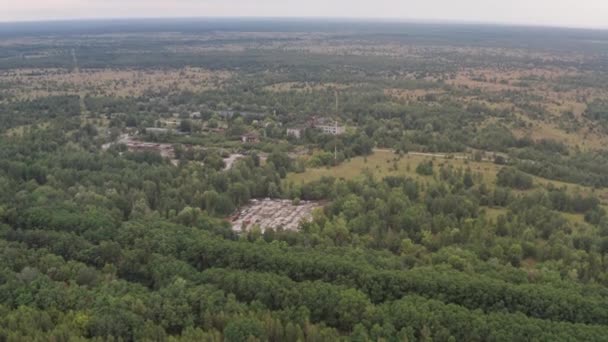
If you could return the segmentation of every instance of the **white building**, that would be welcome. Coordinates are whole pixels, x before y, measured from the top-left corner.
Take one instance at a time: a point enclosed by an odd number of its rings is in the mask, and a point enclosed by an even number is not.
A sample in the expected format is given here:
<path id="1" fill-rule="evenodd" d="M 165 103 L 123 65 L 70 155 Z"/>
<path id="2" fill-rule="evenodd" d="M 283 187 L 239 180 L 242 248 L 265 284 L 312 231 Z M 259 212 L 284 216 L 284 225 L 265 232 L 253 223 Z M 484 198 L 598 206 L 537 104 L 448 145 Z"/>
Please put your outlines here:
<path id="1" fill-rule="evenodd" d="M 336 135 L 340 135 L 345 133 L 346 132 L 346 128 L 342 126 L 339 126 L 337 121 L 332 125 L 320 125 L 315 127 L 319 129 L 322 131 L 327 134 Z"/>
<path id="2" fill-rule="evenodd" d="M 287 134 L 288 136 L 292 136 L 298 139 L 300 139 L 302 135 L 303 129 L 299 128 L 288 128 L 287 130 Z"/>

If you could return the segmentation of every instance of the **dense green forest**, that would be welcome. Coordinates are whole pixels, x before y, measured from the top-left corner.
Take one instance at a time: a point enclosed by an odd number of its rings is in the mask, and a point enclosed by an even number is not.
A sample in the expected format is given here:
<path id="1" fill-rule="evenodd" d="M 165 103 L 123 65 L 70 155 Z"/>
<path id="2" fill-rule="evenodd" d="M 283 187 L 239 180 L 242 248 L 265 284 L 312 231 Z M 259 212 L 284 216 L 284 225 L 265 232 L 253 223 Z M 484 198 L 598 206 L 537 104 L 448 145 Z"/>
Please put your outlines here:
<path id="1" fill-rule="evenodd" d="M 357 23 L 319 22 L 184 22 L 118 22 L 114 30 L 97 23 L 53 23 L 46 34 L 35 24 L 17 24 L 13 31 L 0 24 L 0 39 L 7 40 L 0 55 L 0 341 L 608 341 L 608 184 L 606 55 L 608 34 L 598 31 L 421 24 Z M 312 202 L 317 206 L 296 230 L 254 223 L 245 230 L 233 225 L 236 216 L 262 200 L 282 200 L 296 208 Z M 333 136 L 322 129 L 340 125 L 343 131 Z"/>

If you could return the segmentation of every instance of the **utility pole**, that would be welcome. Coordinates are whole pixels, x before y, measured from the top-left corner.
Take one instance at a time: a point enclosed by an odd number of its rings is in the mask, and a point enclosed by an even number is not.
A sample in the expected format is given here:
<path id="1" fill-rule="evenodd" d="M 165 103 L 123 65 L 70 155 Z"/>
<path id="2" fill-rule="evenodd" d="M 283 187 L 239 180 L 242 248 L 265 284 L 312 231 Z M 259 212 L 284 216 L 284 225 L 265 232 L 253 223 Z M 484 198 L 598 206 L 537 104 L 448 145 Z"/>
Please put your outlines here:
<path id="1" fill-rule="evenodd" d="M 337 164 L 337 149 L 338 129 L 338 122 L 339 104 L 339 100 L 338 91 L 336 88 L 335 93 L 335 102 L 336 100 L 335 109 L 335 124 L 334 145 L 334 164 L 338 165 Z"/>
<path id="2" fill-rule="evenodd" d="M 336 88 L 335 93 L 335 111 L 336 117 L 337 117 L 339 109 L 339 100 L 338 91 Z"/>
<path id="3" fill-rule="evenodd" d="M 334 146 L 334 158 L 336 164 L 337 162 L 337 149 L 338 127 L 338 123 L 339 122 L 335 121 L 335 129 Z"/>

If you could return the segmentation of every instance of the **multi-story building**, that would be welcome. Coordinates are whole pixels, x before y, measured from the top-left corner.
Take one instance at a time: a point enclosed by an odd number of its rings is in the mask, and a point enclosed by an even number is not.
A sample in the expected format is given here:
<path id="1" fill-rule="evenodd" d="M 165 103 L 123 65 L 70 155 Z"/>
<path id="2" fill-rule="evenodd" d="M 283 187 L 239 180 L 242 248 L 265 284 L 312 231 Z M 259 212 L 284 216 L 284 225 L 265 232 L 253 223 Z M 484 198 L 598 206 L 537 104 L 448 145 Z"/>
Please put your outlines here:
<path id="1" fill-rule="evenodd" d="M 299 128 L 288 128 L 287 131 L 287 135 L 295 137 L 296 139 L 300 139 L 304 130 L 305 129 Z"/>
<path id="2" fill-rule="evenodd" d="M 340 126 L 337 121 L 332 125 L 319 125 L 315 126 L 322 131 L 327 134 L 336 135 L 340 135 L 345 133 L 346 132 L 346 128 L 344 126 Z"/>

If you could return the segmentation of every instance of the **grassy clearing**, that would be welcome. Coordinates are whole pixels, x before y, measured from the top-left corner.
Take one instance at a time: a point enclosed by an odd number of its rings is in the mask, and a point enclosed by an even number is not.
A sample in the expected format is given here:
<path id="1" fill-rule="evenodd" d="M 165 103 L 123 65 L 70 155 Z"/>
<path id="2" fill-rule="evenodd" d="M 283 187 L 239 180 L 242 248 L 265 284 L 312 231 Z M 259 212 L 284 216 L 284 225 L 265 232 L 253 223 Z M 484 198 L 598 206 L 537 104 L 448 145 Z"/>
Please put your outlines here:
<path id="1" fill-rule="evenodd" d="M 420 163 L 433 159 L 435 166 L 435 175 L 441 165 L 450 165 L 457 169 L 463 169 L 470 168 L 473 172 L 481 175 L 484 183 L 491 187 L 495 186 L 496 176 L 501 166 L 486 162 L 476 162 L 457 159 L 450 159 L 412 155 L 406 155 L 401 158 L 393 152 L 380 150 L 365 158 L 357 157 L 338 166 L 329 168 L 311 168 L 302 173 L 292 173 L 288 175 L 287 182 L 292 182 L 296 184 L 308 183 L 326 177 L 335 177 L 349 180 L 364 176 L 368 172 L 378 179 L 388 176 L 407 176 L 422 182 L 433 182 L 436 176 L 421 176 L 414 171 Z M 527 191 L 514 191 L 521 194 L 534 192 L 540 187 L 545 187 L 551 184 L 556 187 L 566 187 L 569 192 L 585 194 L 591 193 L 592 189 L 587 187 L 556 181 L 552 181 L 534 176 L 535 188 Z M 497 218 L 508 213 L 508 208 L 482 207 L 482 213 L 488 220 L 496 222 Z M 559 213 L 574 225 L 586 225 L 583 214 Z M 605 194 L 608 196 L 608 189 Z"/>
<path id="2" fill-rule="evenodd" d="M 506 208 L 486 207 L 480 207 L 480 213 L 484 215 L 484 217 L 490 221 L 495 222 L 497 221 L 498 217 L 503 215 L 507 215 L 510 210 Z M 584 214 L 572 213 L 568 213 L 560 212 L 559 214 L 571 223 L 576 226 L 587 226 L 589 225 L 585 220 Z"/>
<path id="3" fill-rule="evenodd" d="M 454 169 L 465 169 L 470 168 L 474 175 L 479 175 L 484 183 L 492 188 L 495 184 L 496 176 L 502 166 L 489 162 L 477 162 L 468 160 L 412 155 L 405 155 L 400 157 L 392 151 L 382 150 L 376 150 L 371 156 L 354 158 L 335 167 L 309 168 L 304 173 L 289 173 L 286 180 L 295 184 L 303 184 L 318 180 L 324 177 L 334 177 L 349 180 L 369 174 L 373 175 L 376 179 L 381 179 L 387 176 L 406 176 L 422 182 L 432 182 L 437 177 L 438 171 L 442 165 L 451 165 Z M 594 189 L 590 187 L 532 176 L 534 180 L 535 188 L 527 191 L 514 191 L 521 194 L 535 191 L 540 187 L 552 186 L 558 188 L 566 188 L 569 193 L 585 195 L 595 194 L 603 205 L 608 205 L 608 189 Z M 416 169 L 419 164 L 431 159 L 434 163 L 435 176 L 423 176 L 416 173 Z"/>
<path id="4" fill-rule="evenodd" d="M 507 215 L 510 209 L 506 208 L 485 207 L 480 207 L 480 213 L 489 221 L 496 223 L 499 216 Z M 566 213 L 560 212 L 559 214 L 571 223 L 576 226 L 587 226 L 590 225 L 586 222 L 583 214 L 571 213 Z"/>
<path id="5" fill-rule="evenodd" d="M 283 82 L 270 85 L 263 88 L 264 90 L 274 92 L 288 92 L 292 91 L 301 92 L 321 91 L 334 90 L 345 90 L 356 86 L 358 85 L 352 85 L 332 82 L 324 83 L 295 82 Z"/>
<path id="6" fill-rule="evenodd" d="M 584 196 L 595 195 L 600 200 L 601 204 L 608 208 L 608 188 L 602 188 L 596 189 L 592 187 L 560 181 L 553 180 L 549 180 L 541 177 L 533 176 L 535 185 L 540 186 L 547 187 L 551 186 L 555 188 L 565 188 L 569 194 L 580 194 Z"/>
<path id="7" fill-rule="evenodd" d="M 427 95 L 441 95 L 446 92 L 435 89 L 385 89 L 384 92 L 385 95 L 399 100 L 416 100 Z"/>
<path id="8" fill-rule="evenodd" d="M 589 224 L 586 222 L 583 214 L 569 213 L 561 213 L 563 217 L 569 221 L 574 224 L 587 225 Z"/>
<path id="9" fill-rule="evenodd" d="M 463 169 L 470 168 L 474 174 L 481 174 L 484 183 L 494 184 L 500 166 L 487 162 L 476 162 L 458 159 L 450 159 L 435 157 L 412 155 L 405 155 L 400 157 L 392 151 L 378 150 L 371 155 L 366 157 L 357 157 L 343 163 L 335 167 L 317 168 L 309 168 L 303 173 L 292 173 L 288 175 L 287 181 L 298 184 L 311 182 L 329 176 L 346 179 L 354 179 L 368 173 L 379 179 L 388 176 L 407 176 L 420 181 L 429 181 L 433 180 L 433 176 L 422 176 L 416 173 L 416 169 L 419 164 L 426 161 L 433 160 L 436 174 L 441 165 L 450 165 L 457 169 L 461 168 Z"/>
<path id="10" fill-rule="evenodd" d="M 33 125 L 24 125 L 15 127 L 12 128 L 7 130 L 3 135 L 7 137 L 12 137 L 23 136 L 23 135 L 28 128 L 33 127 Z M 37 126 L 38 128 L 43 129 L 47 128 L 50 124 L 48 122 L 44 122 L 42 123 L 38 123 Z"/>
<path id="11" fill-rule="evenodd" d="M 506 215 L 508 213 L 508 209 L 504 208 L 500 208 L 482 207 L 482 210 L 486 218 L 491 221 L 496 222 L 497 218 L 502 215 Z"/>
<path id="12" fill-rule="evenodd" d="M 76 72 L 60 69 L 22 69 L 0 72 L 0 81 L 12 85 L 10 93 L 20 99 L 29 99 L 56 95 L 75 94 L 79 95 L 92 94 L 117 97 L 140 96 L 149 91 L 155 92 L 166 91 L 170 92 L 187 91 L 196 92 L 221 88 L 226 81 L 232 77 L 232 73 L 225 71 L 213 71 L 200 68 L 183 68 L 179 69 L 153 70 L 106 69 L 92 70 L 83 70 Z"/>
<path id="13" fill-rule="evenodd" d="M 608 144 L 608 140 L 605 136 L 595 133 L 589 132 L 588 129 L 580 129 L 579 131 L 567 132 L 550 123 L 540 121 L 522 117 L 526 121 L 533 124 L 533 128 L 521 129 L 522 128 L 513 129 L 513 133 L 518 137 L 528 136 L 535 140 L 547 139 L 561 142 L 571 147 L 575 147 L 577 146 L 584 150 L 595 149 L 601 149 Z"/>
<path id="14" fill-rule="evenodd" d="M 82 118 L 82 123 L 85 124 L 92 124 L 98 127 L 99 128 L 108 128 L 110 124 L 110 120 L 107 117 L 103 116 L 93 117 L 89 117 L 81 116 Z"/>

